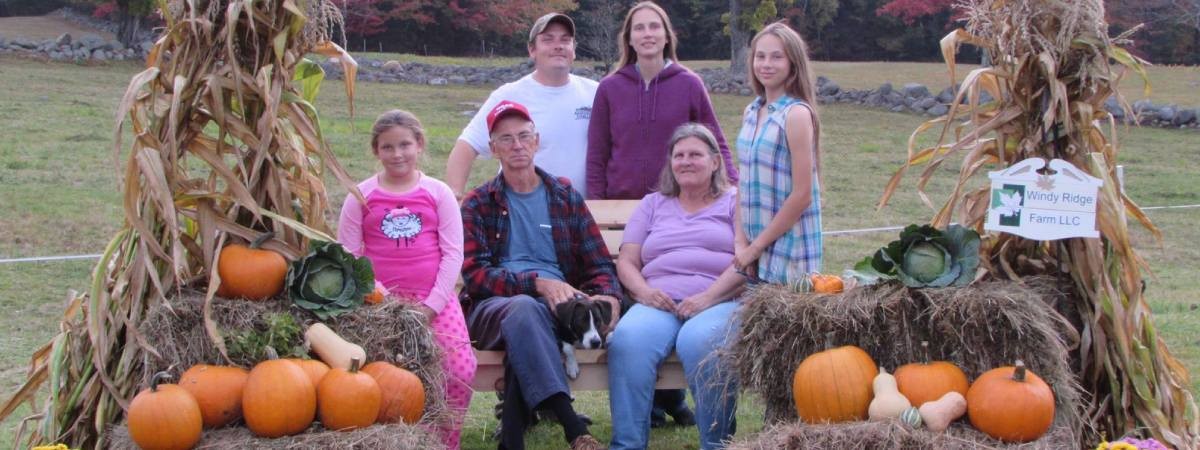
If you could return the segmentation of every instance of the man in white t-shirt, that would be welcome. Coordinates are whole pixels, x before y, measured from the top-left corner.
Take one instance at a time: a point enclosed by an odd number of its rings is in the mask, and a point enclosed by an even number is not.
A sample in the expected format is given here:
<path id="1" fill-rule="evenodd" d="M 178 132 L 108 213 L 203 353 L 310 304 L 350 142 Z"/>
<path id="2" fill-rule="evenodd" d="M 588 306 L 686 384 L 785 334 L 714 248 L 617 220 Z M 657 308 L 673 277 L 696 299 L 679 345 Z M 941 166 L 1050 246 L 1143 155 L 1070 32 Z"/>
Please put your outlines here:
<path id="1" fill-rule="evenodd" d="M 499 102 L 506 100 L 522 104 L 528 109 L 534 122 L 538 124 L 541 146 L 535 157 L 535 165 L 553 175 L 568 178 L 574 188 L 586 197 L 585 169 L 587 145 L 587 133 L 593 100 L 598 85 L 596 81 L 574 75 L 570 71 L 575 58 L 575 27 L 571 18 L 559 13 L 550 13 L 538 19 L 531 28 L 527 49 L 534 64 L 534 71 L 518 80 L 504 85 L 494 90 L 460 135 L 451 152 L 447 162 L 445 181 L 460 200 L 464 194 L 472 165 L 477 157 L 491 158 L 485 115 Z"/>

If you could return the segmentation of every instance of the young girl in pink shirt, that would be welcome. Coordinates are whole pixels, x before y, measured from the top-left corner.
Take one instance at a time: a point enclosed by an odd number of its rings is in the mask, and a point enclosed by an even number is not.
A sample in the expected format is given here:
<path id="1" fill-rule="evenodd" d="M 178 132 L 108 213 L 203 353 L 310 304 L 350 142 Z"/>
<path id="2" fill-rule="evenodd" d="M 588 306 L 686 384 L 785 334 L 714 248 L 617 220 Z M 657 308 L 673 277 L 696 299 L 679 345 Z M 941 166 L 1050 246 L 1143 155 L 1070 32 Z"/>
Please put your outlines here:
<path id="1" fill-rule="evenodd" d="M 373 126 L 371 149 L 384 169 L 357 185 L 367 201 L 365 205 L 352 195 L 347 195 L 339 218 L 338 239 L 352 254 L 368 257 L 372 261 L 378 285 L 392 296 L 410 301 L 427 316 L 436 341 L 444 353 L 443 368 L 447 376 L 446 397 L 451 413 L 450 422 L 439 425 L 439 435 L 449 449 L 458 449 L 463 421 L 472 393 L 470 386 L 476 370 L 476 362 L 460 305 L 453 291 L 463 260 L 463 226 L 459 206 L 450 188 L 442 182 L 427 176 L 419 170 L 419 161 L 426 145 L 424 131 L 418 119 L 407 111 L 393 110 L 380 115 Z"/>

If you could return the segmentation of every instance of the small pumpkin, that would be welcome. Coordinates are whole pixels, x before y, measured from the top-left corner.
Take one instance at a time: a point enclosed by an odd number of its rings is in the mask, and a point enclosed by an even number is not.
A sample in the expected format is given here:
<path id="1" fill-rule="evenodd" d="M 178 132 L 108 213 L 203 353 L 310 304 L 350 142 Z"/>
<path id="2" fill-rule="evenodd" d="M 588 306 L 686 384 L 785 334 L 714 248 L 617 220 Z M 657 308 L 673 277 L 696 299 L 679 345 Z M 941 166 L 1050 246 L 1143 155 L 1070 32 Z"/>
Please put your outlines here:
<path id="1" fill-rule="evenodd" d="M 374 423 L 378 417 L 382 400 L 382 393 L 379 385 L 372 376 L 359 370 L 361 360 L 353 358 L 349 369 L 333 368 L 322 380 L 318 388 L 318 407 L 321 421 L 325 428 L 331 430 L 351 430 L 369 426 Z"/>
<path id="2" fill-rule="evenodd" d="M 329 372 L 330 367 L 320 360 L 312 359 L 289 358 L 288 360 L 300 366 L 309 377 L 315 387 L 320 384 L 321 379 Z"/>
<path id="3" fill-rule="evenodd" d="M 952 422 L 962 416 L 967 411 L 967 403 L 964 397 L 956 392 L 952 391 L 947 393 L 941 398 L 935 401 L 925 403 L 918 408 L 922 419 L 925 423 L 928 429 L 935 432 L 941 432 L 946 430 Z"/>
<path id="4" fill-rule="evenodd" d="M 352 358 L 361 361 L 366 361 L 366 354 L 362 347 L 345 340 L 323 323 L 315 322 L 305 331 L 305 337 L 313 351 L 327 364 L 332 368 L 349 369 Z"/>
<path id="5" fill-rule="evenodd" d="M 923 355 L 922 362 L 906 364 L 896 369 L 895 375 L 899 391 L 915 405 L 921 405 L 927 402 L 938 400 L 948 392 L 954 391 L 962 395 L 966 395 L 969 385 L 965 373 L 958 367 L 952 363 L 945 361 L 930 361 L 928 341 L 922 341 L 921 346 Z"/>
<path id="6" fill-rule="evenodd" d="M 834 275 L 815 273 L 810 276 L 811 285 L 813 292 L 822 293 L 841 293 L 844 289 L 844 284 L 841 277 Z"/>
<path id="7" fill-rule="evenodd" d="M 171 375 L 165 372 L 159 372 L 152 377 L 150 387 L 139 392 L 132 401 L 127 412 L 128 428 L 132 439 L 140 448 L 148 450 L 180 450 L 192 448 L 201 438 L 203 420 L 199 404 L 189 392 L 178 385 L 161 383 Z"/>
<path id="8" fill-rule="evenodd" d="M 813 354 L 803 360 L 794 372 L 793 383 L 793 396 L 798 415 L 807 423 L 840 422 L 867 419 L 869 404 L 872 397 L 872 383 L 879 371 L 869 355 L 857 346 L 842 346 Z"/>
<path id="9" fill-rule="evenodd" d="M 316 389 L 305 371 L 292 361 L 277 359 L 274 350 L 268 347 L 268 360 L 259 363 L 251 370 L 243 392 L 243 413 L 247 427 L 257 436 L 272 438 L 296 434 L 308 428 L 315 418 L 317 396 Z"/>
<path id="10" fill-rule="evenodd" d="M 923 422 L 923 419 L 919 412 L 918 408 L 912 407 L 911 406 L 902 411 L 899 417 L 900 421 L 907 426 L 914 429 L 921 427 Z"/>
<path id="11" fill-rule="evenodd" d="M 378 287 L 376 287 L 375 290 L 365 296 L 365 302 L 369 304 L 379 304 L 383 302 L 385 296 L 382 290 Z"/>
<path id="12" fill-rule="evenodd" d="M 194 365 L 182 374 L 179 381 L 179 386 L 188 391 L 195 399 L 199 405 L 203 419 L 204 426 L 208 428 L 217 428 L 233 422 L 242 417 L 242 402 L 243 390 L 250 372 L 240 367 L 209 365 Z"/>
<path id="13" fill-rule="evenodd" d="M 1027 442 L 1037 439 L 1049 429 L 1053 421 L 1055 409 L 1055 399 L 1050 387 L 1038 376 L 1026 368 L 1022 361 L 1016 360 L 1015 365 L 992 369 L 981 375 L 969 389 L 966 397 L 968 418 L 974 427 L 994 438 L 1007 442 Z"/>
<path id="14" fill-rule="evenodd" d="M 423 414 L 425 403 L 425 392 L 422 382 L 416 375 L 409 371 L 384 361 L 376 361 L 365 366 L 362 371 L 372 376 L 378 383 L 382 391 L 382 401 L 377 421 L 381 423 L 391 423 L 402 422 L 410 424 L 417 423 Z"/>
<path id="15" fill-rule="evenodd" d="M 913 406 L 908 399 L 898 391 L 896 381 L 894 376 L 881 369 L 879 373 L 873 380 L 873 387 L 874 397 L 869 404 L 868 417 L 872 420 L 881 420 L 899 417 L 901 413 Z"/>
<path id="16" fill-rule="evenodd" d="M 275 233 L 267 232 L 257 238 L 248 246 L 240 244 L 230 244 L 221 249 L 217 270 L 221 280 L 218 292 L 229 298 L 244 298 L 252 300 L 263 300 L 273 297 L 282 292 L 288 267 L 286 259 L 280 253 L 260 248 L 262 244 L 273 237 Z"/>

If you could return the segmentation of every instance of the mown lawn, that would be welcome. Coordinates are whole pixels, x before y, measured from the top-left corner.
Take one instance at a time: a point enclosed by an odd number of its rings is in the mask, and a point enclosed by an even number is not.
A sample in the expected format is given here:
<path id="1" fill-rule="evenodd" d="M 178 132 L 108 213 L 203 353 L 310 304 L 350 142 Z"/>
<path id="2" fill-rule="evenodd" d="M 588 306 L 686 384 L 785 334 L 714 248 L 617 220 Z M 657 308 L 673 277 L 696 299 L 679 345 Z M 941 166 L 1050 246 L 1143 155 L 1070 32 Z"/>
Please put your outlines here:
<path id="1" fill-rule="evenodd" d="M 0 258 L 98 253 L 122 221 L 112 143 L 115 107 L 137 65 L 123 64 L 90 67 L 48 63 L 0 56 L 0 124 Z M 822 108 L 826 186 L 824 210 L 826 231 L 903 225 L 926 221 L 932 214 L 914 194 L 915 182 L 909 177 L 890 207 L 877 211 L 874 206 L 883 185 L 904 157 L 908 135 L 923 118 L 839 105 Z M 355 178 L 364 178 L 375 168 L 367 147 L 369 127 L 376 114 L 388 108 L 412 109 L 425 123 L 431 140 L 424 170 L 435 178 L 443 175 L 445 157 L 474 104 L 486 98 L 488 88 L 360 84 L 356 104 L 357 116 L 351 121 L 340 85 L 328 84 L 318 102 L 325 133 L 336 154 Z M 1148 213 L 1164 233 L 1161 244 L 1136 227 L 1138 243 L 1153 272 L 1148 289 L 1156 325 L 1174 353 L 1194 372 L 1200 369 L 1200 283 L 1195 276 L 1199 269 L 1200 209 L 1154 209 Z M 24 378 L 31 352 L 53 335 L 67 289 L 81 289 L 88 283 L 93 261 L 0 264 L 0 393 L 7 398 Z M 1200 205 L 1200 171 L 1195 170 L 1200 134 L 1193 130 L 1121 129 L 1120 139 L 1129 195 L 1142 206 Z M 864 233 L 826 239 L 826 272 L 838 272 L 894 237 L 894 233 Z M 465 448 L 495 448 L 487 438 L 497 423 L 490 415 L 495 396 L 483 392 L 476 396 L 464 435 Z M 592 431 L 604 439 L 609 435 L 607 397 L 602 393 L 582 393 L 577 404 L 597 421 Z M 727 135 L 735 134 L 747 97 L 714 96 L 715 106 Z M 653 432 L 652 448 L 695 448 L 696 434 L 690 427 Z M 761 428 L 761 406 L 748 396 L 739 410 L 739 437 Z M 558 427 L 540 426 L 530 436 L 531 448 L 561 448 L 563 443 Z M 865 78 L 908 73 L 909 64 L 878 63 L 848 71 Z M 1186 85 L 1195 68 L 1161 71 L 1163 86 Z M 950 164 L 930 187 L 931 197 L 940 202 L 957 165 Z M 471 181 L 476 184 L 496 173 L 493 161 L 477 162 Z M 20 417 L 0 423 L 0 443 L 10 443 Z M 337 204 L 346 192 L 329 177 L 329 195 Z M 915 79 L 889 79 L 897 86 Z M 834 79 L 849 87 L 849 75 Z M 1193 379 L 1192 391 L 1200 393 L 1200 385 Z M 871 80 L 861 87 L 872 87 L 882 81 Z"/>
<path id="2" fill-rule="evenodd" d="M 888 81 L 898 88 L 909 82 L 924 83 L 935 94 L 950 84 L 947 66 L 939 62 L 898 62 L 876 61 L 848 62 L 844 61 L 813 61 L 814 73 L 835 81 L 844 89 L 875 89 Z M 1187 108 L 1200 107 L 1200 96 L 1195 95 L 1200 88 L 1200 66 L 1151 66 L 1146 68 L 1153 88 L 1148 97 L 1143 90 L 1144 86 L 1140 78 L 1130 71 L 1125 77 L 1120 91 L 1130 103 L 1143 99 L 1149 99 L 1159 105 L 1172 103 Z M 526 58 L 518 57 L 469 58 L 370 52 L 356 53 L 375 59 L 408 62 L 412 61 L 443 65 L 506 66 L 522 63 Z M 729 60 L 690 60 L 681 63 L 693 69 L 710 68 L 728 68 Z M 956 68 L 956 81 L 961 82 L 968 73 L 979 66 L 964 64 Z M 574 64 L 579 67 L 594 67 L 597 62 L 581 60 Z M 965 46 L 962 52 L 970 51 Z"/>

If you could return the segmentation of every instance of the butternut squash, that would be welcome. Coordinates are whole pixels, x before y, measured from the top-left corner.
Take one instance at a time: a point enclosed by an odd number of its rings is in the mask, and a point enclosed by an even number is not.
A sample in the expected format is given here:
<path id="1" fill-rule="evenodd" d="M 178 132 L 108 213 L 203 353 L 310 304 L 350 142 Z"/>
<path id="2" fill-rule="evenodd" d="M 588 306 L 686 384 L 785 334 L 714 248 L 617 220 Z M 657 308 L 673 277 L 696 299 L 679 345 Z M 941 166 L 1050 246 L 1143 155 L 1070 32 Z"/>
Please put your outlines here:
<path id="1" fill-rule="evenodd" d="M 362 347 L 345 340 L 324 324 L 318 322 L 313 324 L 306 330 L 305 337 L 311 348 L 319 358 L 332 368 L 339 368 L 345 370 L 350 370 L 352 360 L 366 361 L 366 354 Z"/>
<path id="2" fill-rule="evenodd" d="M 896 381 L 894 376 L 881 369 L 880 373 L 873 380 L 874 399 L 869 403 L 868 415 L 871 420 L 882 420 L 900 417 L 901 413 L 912 406 L 908 399 L 898 391 Z"/>
<path id="3" fill-rule="evenodd" d="M 929 430 L 937 432 L 942 432 L 946 430 L 952 422 L 962 416 L 967 411 L 967 403 L 964 397 L 956 391 L 950 391 L 937 400 L 924 403 L 918 408 L 922 419 Z"/>

